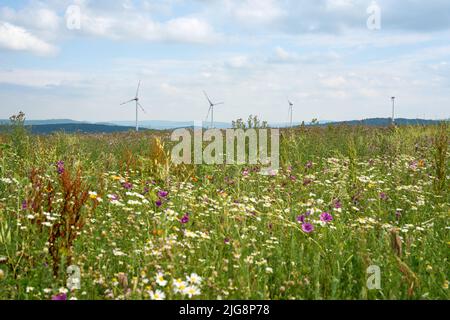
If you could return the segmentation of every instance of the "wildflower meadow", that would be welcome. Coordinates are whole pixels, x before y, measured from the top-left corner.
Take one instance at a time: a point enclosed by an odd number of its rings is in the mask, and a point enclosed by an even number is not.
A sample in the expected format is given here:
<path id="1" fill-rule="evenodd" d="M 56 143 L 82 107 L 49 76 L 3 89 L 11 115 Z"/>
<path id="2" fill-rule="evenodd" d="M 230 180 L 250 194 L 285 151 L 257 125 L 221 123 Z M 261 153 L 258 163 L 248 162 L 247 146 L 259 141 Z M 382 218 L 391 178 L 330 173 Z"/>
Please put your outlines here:
<path id="1" fill-rule="evenodd" d="M 51 300 L 146 300 L 251 299 L 261 300 L 366 299 L 397 299 L 402 300 L 449 299 L 449 138 L 450 127 L 446 124 L 435 126 L 376 127 L 356 126 L 304 126 L 280 131 L 280 169 L 272 173 L 262 172 L 260 165 L 204 165 L 172 164 L 170 155 L 173 144 L 168 131 L 150 131 L 104 134 L 71 134 L 31 135 L 18 119 L 3 127 L 0 136 L 0 299 Z"/>

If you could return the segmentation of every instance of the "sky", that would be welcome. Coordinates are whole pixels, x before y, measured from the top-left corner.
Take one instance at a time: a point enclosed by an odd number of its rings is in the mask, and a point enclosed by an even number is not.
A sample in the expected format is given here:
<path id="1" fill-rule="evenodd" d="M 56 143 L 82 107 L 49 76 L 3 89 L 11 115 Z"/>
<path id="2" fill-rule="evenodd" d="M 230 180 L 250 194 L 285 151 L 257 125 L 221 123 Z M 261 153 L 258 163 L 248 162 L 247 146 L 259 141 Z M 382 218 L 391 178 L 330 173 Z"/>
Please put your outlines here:
<path id="1" fill-rule="evenodd" d="M 286 122 L 288 118 L 288 98 L 294 103 L 294 121 L 361 119 L 375 117 L 391 117 L 391 96 L 396 96 L 396 117 L 442 119 L 450 117 L 450 1 L 446 0 L 367 0 L 114 0 L 0 0 L 0 119 L 5 119 L 21 110 L 31 119 L 70 119 L 96 122 L 134 119 L 134 105 L 119 106 L 121 102 L 134 98 L 138 81 L 142 81 L 140 100 L 147 113 L 140 116 L 140 120 L 163 120 L 182 121 L 205 120 L 209 106 L 203 94 L 205 89 L 213 101 L 226 102 L 215 110 L 216 120 L 227 122 L 253 114 L 268 122 Z"/>

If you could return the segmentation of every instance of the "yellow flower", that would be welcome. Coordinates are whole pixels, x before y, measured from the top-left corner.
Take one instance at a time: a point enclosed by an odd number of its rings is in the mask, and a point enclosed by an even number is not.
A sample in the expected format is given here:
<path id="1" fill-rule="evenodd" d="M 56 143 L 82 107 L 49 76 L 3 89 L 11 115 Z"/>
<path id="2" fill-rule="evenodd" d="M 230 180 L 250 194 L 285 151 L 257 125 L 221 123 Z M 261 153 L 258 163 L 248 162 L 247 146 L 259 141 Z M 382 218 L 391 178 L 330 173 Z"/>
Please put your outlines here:
<path id="1" fill-rule="evenodd" d="M 447 290 L 449 286 L 449 282 L 450 281 L 446 280 L 443 285 L 443 289 L 446 289 Z"/>

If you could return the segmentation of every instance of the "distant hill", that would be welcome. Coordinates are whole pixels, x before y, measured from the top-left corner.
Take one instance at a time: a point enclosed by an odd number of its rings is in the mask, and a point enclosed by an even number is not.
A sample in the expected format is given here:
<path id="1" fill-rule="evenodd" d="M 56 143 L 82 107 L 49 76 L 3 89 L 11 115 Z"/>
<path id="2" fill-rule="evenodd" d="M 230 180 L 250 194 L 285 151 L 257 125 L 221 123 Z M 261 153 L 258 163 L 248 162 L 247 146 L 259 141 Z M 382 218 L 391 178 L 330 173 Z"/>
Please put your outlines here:
<path id="1" fill-rule="evenodd" d="M 140 121 L 139 123 L 141 127 L 149 129 L 160 130 L 167 130 L 172 129 L 194 127 L 194 121 L 174 121 L 152 120 L 149 121 Z M 135 126 L 135 122 L 131 121 L 111 121 L 104 124 L 110 124 L 122 126 Z M 231 128 L 231 123 L 220 122 L 216 122 L 215 125 L 216 128 L 223 129 Z M 208 127 L 210 122 L 203 122 L 203 127 Z"/>
<path id="2" fill-rule="evenodd" d="M 89 123 L 87 122 L 77 121 L 69 119 L 50 119 L 48 120 L 27 120 L 25 121 L 25 125 L 44 125 L 63 124 L 76 124 Z M 1 119 L 0 120 L 0 124 L 9 124 L 11 120 Z"/>
<path id="3" fill-rule="evenodd" d="M 55 132 L 76 133 L 106 133 L 125 132 L 136 129 L 133 127 L 122 126 L 108 125 L 95 124 L 83 123 L 63 123 L 61 124 L 50 124 L 27 126 L 33 134 L 50 134 Z"/>
<path id="4" fill-rule="evenodd" d="M 336 122 L 330 122 L 324 125 L 355 125 L 378 126 L 389 126 L 392 122 L 392 118 L 372 118 L 368 119 Z M 399 126 L 408 125 L 433 125 L 447 120 L 434 120 L 414 119 L 410 119 L 400 118 L 395 120 L 395 124 Z"/>
<path id="5" fill-rule="evenodd" d="M 78 121 L 67 119 L 54 119 L 50 120 L 26 120 L 25 125 L 35 134 L 49 134 L 55 132 L 62 131 L 68 133 L 74 133 L 78 132 L 85 133 L 103 133 L 126 132 L 131 130 L 135 130 L 135 123 L 132 121 L 115 121 L 100 123 L 93 123 Z M 163 130 L 171 130 L 179 128 L 191 128 L 195 125 L 193 121 L 178 122 L 176 121 L 163 121 L 156 120 L 152 121 L 144 121 L 140 122 L 140 128 L 144 129 Z M 371 119 L 344 121 L 321 121 L 315 126 L 342 125 L 390 126 L 391 122 L 391 118 L 369 118 Z M 446 120 L 403 119 L 403 117 L 396 120 L 396 125 L 434 125 Z M 222 129 L 231 128 L 231 123 L 219 122 L 215 124 L 217 128 Z M 269 126 L 276 128 L 284 128 L 290 125 L 286 123 L 269 123 Z M 9 124 L 10 120 L 4 120 L 0 119 L 0 125 Z M 204 128 L 209 126 L 209 122 L 203 122 Z M 298 126 L 301 124 L 297 121 L 293 126 Z M 305 123 L 308 126 L 313 125 L 310 123 Z"/>

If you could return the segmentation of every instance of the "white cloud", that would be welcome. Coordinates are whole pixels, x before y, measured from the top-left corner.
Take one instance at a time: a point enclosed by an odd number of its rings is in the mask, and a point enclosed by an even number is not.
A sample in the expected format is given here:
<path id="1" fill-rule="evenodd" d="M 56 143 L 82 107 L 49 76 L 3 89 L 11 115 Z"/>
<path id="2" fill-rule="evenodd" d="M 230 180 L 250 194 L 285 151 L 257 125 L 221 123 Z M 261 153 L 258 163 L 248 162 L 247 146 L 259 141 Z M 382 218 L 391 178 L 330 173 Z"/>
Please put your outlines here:
<path id="1" fill-rule="evenodd" d="M 225 64 L 226 66 L 237 69 L 242 68 L 249 67 L 251 64 L 248 57 L 244 55 L 239 55 L 241 56 L 236 56 L 229 58 L 227 62 Z"/>
<path id="2" fill-rule="evenodd" d="M 81 83 L 82 81 L 87 79 L 87 77 L 83 77 L 77 73 L 61 71 L 47 70 L 17 69 L 12 70 L 0 70 L 0 84 L 8 84 L 38 88 L 54 87 L 57 86 L 68 85 L 75 86 Z"/>
<path id="3" fill-rule="evenodd" d="M 183 16 L 177 17 L 164 21 L 158 21 L 153 18 L 146 12 L 142 12 L 130 5 L 126 5 L 125 10 L 100 10 L 94 7 L 83 4 L 81 8 L 81 27 L 80 32 L 91 36 L 104 37 L 117 40 L 138 40 L 167 42 L 202 43 L 207 43 L 214 42 L 218 37 L 210 24 L 205 20 L 199 17 L 191 16 Z"/>
<path id="4" fill-rule="evenodd" d="M 20 51 L 28 51 L 40 55 L 51 55 L 56 53 L 58 51 L 56 47 L 40 39 L 23 28 L 13 25 L 9 23 L 0 21 L 0 47 L 11 50 Z"/>
<path id="5" fill-rule="evenodd" d="M 168 21 L 164 26 L 163 24 L 162 28 L 166 34 L 168 39 L 172 40 L 176 40 L 182 42 L 193 42 L 195 43 L 210 42 L 214 41 L 215 37 L 214 32 L 211 26 L 206 22 L 202 20 L 195 18 L 178 18 Z"/>
<path id="6" fill-rule="evenodd" d="M 279 46 L 275 48 L 275 61 L 286 62 L 292 62 L 298 60 L 298 58 L 299 58 L 297 54 L 290 52 Z"/>
<path id="7" fill-rule="evenodd" d="M 331 77 L 323 78 L 321 81 L 321 83 L 327 87 L 334 88 L 342 88 L 345 84 L 346 86 L 347 82 L 346 79 L 342 76 L 335 76 Z"/>
<path id="8" fill-rule="evenodd" d="M 257 24 L 266 24 L 274 21 L 280 18 L 286 14 L 280 5 L 280 3 L 274 0 L 225 0 L 223 5 L 234 17 L 242 23 L 250 25 Z"/>

